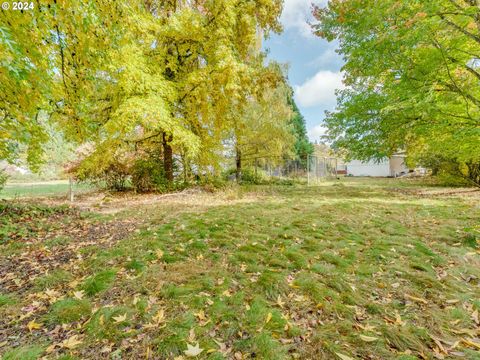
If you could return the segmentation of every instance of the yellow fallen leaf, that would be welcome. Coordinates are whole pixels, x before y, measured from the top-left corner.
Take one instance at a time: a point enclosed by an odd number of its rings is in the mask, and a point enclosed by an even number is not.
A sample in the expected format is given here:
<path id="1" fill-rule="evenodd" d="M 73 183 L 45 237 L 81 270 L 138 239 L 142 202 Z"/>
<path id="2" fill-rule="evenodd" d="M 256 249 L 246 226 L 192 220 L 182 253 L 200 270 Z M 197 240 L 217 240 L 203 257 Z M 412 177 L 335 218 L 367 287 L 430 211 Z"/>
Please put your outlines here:
<path id="1" fill-rule="evenodd" d="M 36 323 L 34 318 L 34 320 L 30 321 L 27 325 L 27 327 L 29 330 L 30 331 L 37 329 L 39 329 L 44 325 L 40 323 Z"/>
<path id="2" fill-rule="evenodd" d="M 360 334 L 359 336 L 361 340 L 365 341 L 366 342 L 372 342 L 378 340 L 378 338 L 377 337 L 373 337 Z"/>
<path id="3" fill-rule="evenodd" d="M 463 337 L 462 342 L 465 344 L 472 347 L 476 348 L 480 350 L 480 343 L 472 341 L 473 340 L 464 339 Z"/>
<path id="4" fill-rule="evenodd" d="M 127 316 L 126 312 L 125 314 L 116 316 L 117 317 L 113 317 L 113 318 L 115 322 L 116 323 L 120 323 L 125 321 L 127 317 Z"/>
<path id="5" fill-rule="evenodd" d="M 195 316 L 200 320 L 204 320 L 206 319 L 205 314 L 203 310 L 201 310 L 197 313 L 194 313 Z"/>
<path id="6" fill-rule="evenodd" d="M 284 300 L 283 302 L 280 295 L 278 295 L 277 300 L 277 302 L 276 302 L 279 307 L 282 308 L 283 308 L 283 307 L 285 303 Z"/>
<path id="7" fill-rule="evenodd" d="M 226 290 L 221 294 L 227 297 L 231 297 L 232 295 L 228 289 Z"/>
<path id="8" fill-rule="evenodd" d="M 272 318 L 272 314 L 270 311 L 267 315 L 266 320 L 265 324 L 266 322 L 266 324 L 269 323 Z"/>
<path id="9" fill-rule="evenodd" d="M 164 253 L 162 250 L 158 249 L 156 251 L 156 255 L 158 259 L 161 259 L 163 257 Z"/>
<path id="10" fill-rule="evenodd" d="M 203 349 L 200 348 L 198 343 L 194 346 L 187 344 L 187 350 L 184 351 L 184 354 L 188 357 L 194 357 L 198 356 L 202 351 L 203 353 Z"/>
<path id="11" fill-rule="evenodd" d="M 74 335 L 69 338 L 65 340 L 61 343 L 61 347 L 69 349 L 72 349 L 76 347 L 82 343 L 82 341 L 80 340 L 78 335 Z"/>
<path id="12" fill-rule="evenodd" d="M 155 323 L 159 324 L 164 321 L 164 310 L 162 309 L 160 309 L 157 313 L 152 319 Z"/>
<path id="13" fill-rule="evenodd" d="M 428 301 L 425 299 L 417 297 L 407 294 L 405 294 L 405 298 L 406 298 L 413 301 L 418 302 L 425 304 L 428 304 Z"/>
<path id="14" fill-rule="evenodd" d="M 401 318 L 400 314 L 397 312 L 395 316 L 395 323 L 402 326 L 406 324 L 405 323 Z"/>
<path id="15" fill-rule="evenodd" d="M 336 352 L 335 354 L 341 359 L 344 360 L 354 360 L 354 359 L 346 355 Z"/>
<path id="16" fill-rule="evenodd" d="M 475 337 L 476 335 L 476 331 L 472 329 L 462 329 L 458 330 L 452 329 L 450 331 L 455 334 L 462 335 L 467 335 L 471 337 Z"/>

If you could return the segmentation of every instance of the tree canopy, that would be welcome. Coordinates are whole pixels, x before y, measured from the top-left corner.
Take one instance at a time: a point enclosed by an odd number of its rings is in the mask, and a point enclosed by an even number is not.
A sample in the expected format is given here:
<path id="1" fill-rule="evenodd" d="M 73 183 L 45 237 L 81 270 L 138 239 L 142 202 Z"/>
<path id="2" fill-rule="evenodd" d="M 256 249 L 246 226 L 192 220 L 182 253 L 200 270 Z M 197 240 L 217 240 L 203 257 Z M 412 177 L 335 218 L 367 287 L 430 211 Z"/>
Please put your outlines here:
<path id="1" fill-rule="evenodd" d="M 377 158 L 389 155 L 398 150 L 406 150 L 410 158 L 416 160 L 434 155 L 444 156 L 469 166 L 480 163 L 480 6 L 477 0 L 402 1 L 394 0 L 377 1 L 371 0 L 331 0 L 325 8 L 317 7 L 313 12 L 319 23 L 315 24 L 316 34 L 329 40 L 338 39 L 340 46 L 339 53 L 343 55 L 346 89 L 339 92 L 337 110 L 328 114 L 326 121 L 330 137 L 338 147 L 348 148 L 351 155 L 362 159 Z"/>
<path id="2" fill-rule="evenodd" d="M 80 0 L 52 2 L 39 2 L 33 11 L 1 13 L 0 40 L 1 82 L 2 92 L 0 99 L 0 157 L 11 161 L 18 157 L 19 143 L 28 145 L 29 163 L 34 166 L 42 161 L 42 145 L 49 136 L 38 117 L 40 113 L 47 114 L 47 121 L 59 125 L 68 140 L 80 144 L 89 143 L 91 150 L 85 158 L 81 168 L 106 168 L 119 154 L 155 145 L 159 148 L 167 177 L 172 178 L 175 158 L 180 157 L 185 168 L 191 168 L 193 159 L 197 172 L 216 171 L 226 143 L 232 135 L 231 129 L 243 121 L 241 138 L 248 138 L 253 130 L 263 126 L 262 130 L 283 129 L 290 118 L 282 106 L 270 108 L 264 122 L 253 122 L 246 119 L 269 102 L 278 104 L 277 97 L 286 97 L 279 88 L 284 75 L 278 66 L 265 64 L 265 56 L 260 50 L 261 36 L 282 30 L 278 19 L 283 7 L 280 0 L 232 0 L 210 1 L 161 0 L 155 1 L 133 0 L 84 2 Z M 280 130 L 269 140 L 286 143 L 291 139 Z M 247 114 L 245 121 L 237 118 Z"/>

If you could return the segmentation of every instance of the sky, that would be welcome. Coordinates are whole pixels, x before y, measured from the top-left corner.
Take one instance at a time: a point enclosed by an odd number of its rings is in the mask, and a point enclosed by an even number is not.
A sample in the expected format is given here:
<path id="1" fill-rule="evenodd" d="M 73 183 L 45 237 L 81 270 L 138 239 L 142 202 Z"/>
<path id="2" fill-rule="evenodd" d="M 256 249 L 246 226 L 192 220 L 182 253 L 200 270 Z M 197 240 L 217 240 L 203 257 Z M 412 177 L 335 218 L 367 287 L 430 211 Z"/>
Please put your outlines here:
<path id="1" fill-rule="evenodd" d="M 319 140 L 321 135 L 325 133 L 325 129 L 322 124 L 325 116 L 325 110 L 334 110 L 336 102 L 335 90 L 343 87 L 341 70 L 342 58 L 335 51 L 337 44 L 328 42 L 314 35 L 308 23 L 314 20 L 311 15 L 311 5 L 312 1 L 319 5 L 324 5 L 328 0 L 285 0 L 283 12 L 280 20 L 284 28 L 283 34 L 278 35 L 272 34 L 263 44 L 264 49 L 268 51 L 268 58 L 289 65 L 288 75 L 290 84 L 294 90 L 295 100 L 306 122 L 309 137 L 311 141 Z"/>

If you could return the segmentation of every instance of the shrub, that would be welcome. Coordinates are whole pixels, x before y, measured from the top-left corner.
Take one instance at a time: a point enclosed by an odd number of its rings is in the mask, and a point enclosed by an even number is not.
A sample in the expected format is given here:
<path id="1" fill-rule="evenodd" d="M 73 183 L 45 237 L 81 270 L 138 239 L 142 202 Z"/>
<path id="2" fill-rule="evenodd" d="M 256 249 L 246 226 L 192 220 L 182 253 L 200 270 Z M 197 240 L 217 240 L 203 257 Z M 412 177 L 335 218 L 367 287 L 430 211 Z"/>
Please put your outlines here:
<path id="1" fill-rule="evenodd" d="M 168 182 L 166 178 L 164 169 L 161 162 L 158 158 L 151 156 L 152 157 L 143 158 L 136 160 L 131 171 L 131 179 L 134 189 L 138 192 L 144 192 L 157 191 L 164 192 L 168 190 Z"/>
<path id="2" fill-rule="evenodd" d="M 8 177 L 6 173 L 4 172 L 6 171 L 0 170 L 0 192 L 3 189 L 7 181 Z"/>
<path id="3" fill-rule="evenodd" d="M 242 183 L 251 184 L 265 184 L 269 182 L 269 177 L 267 173 L 263 169 L 259 168 L 256 169 L 251 167 L 247 167 L 242 169 L 241 174 L 241 179 Z M 236 168 L 230 168 L 225 172 L 224 176 L 227 180 L 231 180 L 235 179 Z"/>

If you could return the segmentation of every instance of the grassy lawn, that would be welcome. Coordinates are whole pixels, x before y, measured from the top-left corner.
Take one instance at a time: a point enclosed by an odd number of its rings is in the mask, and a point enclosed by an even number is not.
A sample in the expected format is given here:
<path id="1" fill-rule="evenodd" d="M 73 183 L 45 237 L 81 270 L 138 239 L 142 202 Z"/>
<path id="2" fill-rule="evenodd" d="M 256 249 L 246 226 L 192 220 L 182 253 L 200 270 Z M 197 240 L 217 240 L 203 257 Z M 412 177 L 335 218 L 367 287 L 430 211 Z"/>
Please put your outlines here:
<path id="1" fill-rule="evenodd" d="M 8 183 L 0 192 L 0 199 L 10 199 L 32 197 L 59 196 L 67 196 L 69 189 L 68 180 L 57 180 L 55 181 L 33 182 L 29 183 L 15 182 Z M 93 187 L 87 184 L 74 184 L 74 192 L 78 194 L 92 189 Z"/>
<path id="2" fill-rule="evenodd" d="M 0 238 L 0 349 L 4 359 L 183 359 L 189 358 L 208 359 L 479 359 L 480 263 L 479 241 L 480 197 L 478 193 L 459 193 L 455 190 L 426 187 L 410 181 L 347 179 L 314 187 L 296 186 L 264 186 L 234 188 L 223 192 L 166 197 L 154 203 L 132 206 L 114 214 L 81 213 L 70 208 L 26 208 L 16 205 L 2 211 L 3 229 Z"/>

